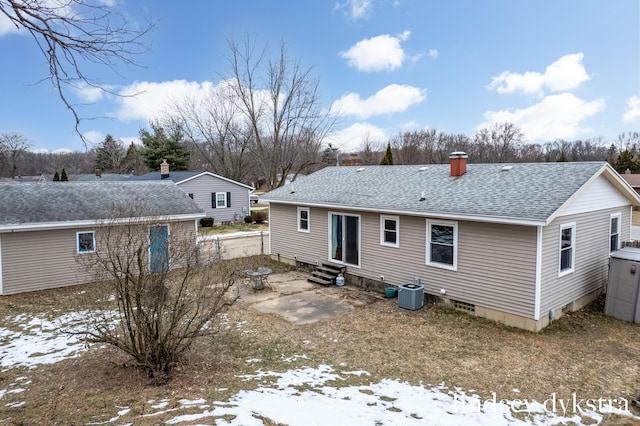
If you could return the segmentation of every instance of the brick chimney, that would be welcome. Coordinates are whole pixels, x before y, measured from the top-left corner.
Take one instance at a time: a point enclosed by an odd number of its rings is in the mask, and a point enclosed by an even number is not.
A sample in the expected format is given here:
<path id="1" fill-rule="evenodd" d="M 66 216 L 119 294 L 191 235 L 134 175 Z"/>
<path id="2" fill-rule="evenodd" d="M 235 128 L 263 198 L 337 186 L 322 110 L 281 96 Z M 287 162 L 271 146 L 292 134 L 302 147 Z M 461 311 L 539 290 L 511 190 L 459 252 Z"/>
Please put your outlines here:
<path id="1" fill-rule="evenodd" d="M 459 151 L 450 154 L 450 175 L 453 177 L 461 176 L 466 173 L 466 168 L 468 155 L 465 152 Z"/>
<path id="2" fill-rule="evenodd" d="M 163 159 L 163 161 L 160 165 L 160 178 L 163 179 L 169 178 L 169 164 L 168 164 L 166 159 Z"/>

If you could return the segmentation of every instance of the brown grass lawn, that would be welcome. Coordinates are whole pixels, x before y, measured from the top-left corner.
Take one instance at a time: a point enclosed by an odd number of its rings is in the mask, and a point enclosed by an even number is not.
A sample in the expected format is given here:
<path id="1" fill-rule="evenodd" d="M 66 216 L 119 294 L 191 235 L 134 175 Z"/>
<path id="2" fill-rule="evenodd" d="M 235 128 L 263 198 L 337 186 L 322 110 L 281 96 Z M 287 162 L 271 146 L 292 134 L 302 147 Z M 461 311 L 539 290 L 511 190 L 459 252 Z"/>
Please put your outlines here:
<path id="1" fill-rule="evenodd" d="M 21 376 L 32 381 L 20 395 L 5 395 L 0 404 L 0 424 L 82 424 L 89 421 L 107 421 L 122 406 L 131 407 L 131 411 L 119 419 L 117 423 L 160 424 L 166 419 L 162 415 L 150 418 L 140 417 L 150 410 L 147 401 L 167 398 L 174 403 L 183 398 L 223 401 L 240 390 L 254 388 L 257 384 L 240 380 L 237 375 L 254 373 L 258 369 L 282 372 L 305 366 L 316 367 L 321 364 L 342 365 L 351 370 L 367 370 L 372 376 L 348 376 L 339 386 L 374 383 L 386 378 L 397 379 L 415 384 L 457 386 L 489 398 L 492 392 L 505 399 L 533 399 L 544 401 L 554 393 L 568 400 L 574 392 L 581 398 L 637 398 L 640 394 L 640 326 L 625 323 L 603 316 L 601 301 L 580 312 L 569 314 L 538 334 L 507 327 L 440 306 L 429 306 L 417 311 L 399 310 L 397 301 L 350 288 L 329 288 L 356 303 L 356 310 L 329 320 L 302 326 L 289 324 L 277 315 L 262 314 L 242 304 L 236 304 L 228 314 L 229 324 L 236 325 L 218 335 L 217 339 L 200 339 L 168 383 L 159 385 L 129 365 L 126 357 L 108 348 L 92 348 L 80 357 L 33 369 L 14 368 L 0 373 L 0 389 L 4 389 Z M 68 311 L 76 305 L 78 287 L 0 298 L 0 328 L 8 318 L 24 312 L 47 314 L 53 310 Z M 628 419 L 609 416 L 604 424 L 638 424 Z M 286 363 L 283 358 L 298 354 L 309 358 Z M 5 407 L 13 401 L 27 401 L 22 407 Z M 255 363 L 246 363 L 247 359 L 260 359 Z"/>
<path id="2" fill-rule="evenodd" d="M 210 235 L 216 235 L 240 232 L 268 231 L 269 227 L 268 224 L 263 223 L 261 224 L 248 224 L 244 223 L 222 224 L 215 224 L 211 227 L 205 227 L 207 228 L 200 227 L 197 233 L 201 236 Z"/>

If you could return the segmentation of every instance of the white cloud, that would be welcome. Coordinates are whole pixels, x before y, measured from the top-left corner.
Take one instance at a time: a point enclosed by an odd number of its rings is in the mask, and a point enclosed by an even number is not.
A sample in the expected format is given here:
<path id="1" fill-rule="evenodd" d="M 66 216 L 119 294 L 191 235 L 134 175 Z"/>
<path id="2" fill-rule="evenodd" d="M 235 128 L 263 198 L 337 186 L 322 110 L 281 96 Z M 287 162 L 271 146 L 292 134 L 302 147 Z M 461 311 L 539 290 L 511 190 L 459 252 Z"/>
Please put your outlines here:
<path id="1" fill-rule="evenodd" d="M 588 133 L 591 129 L 581 127 L 579 123 L 605 109 L 605 101 L 601 99 L 589 102 L 583 100 L 570 93 L 563 94 L 547 96 L 539 103 L 527 108 L 512 110 L 490 111 L 485 114 L 486 121 L 478 126 L 478 129 L 489 126 L 493 123 L 509 122 L 519 127 L 524 133 L 529 142 L 542 142 L 552 140 L 573 138 L 579 135 Z"/>
<path id="2" fill-rule="evenodd" d="M 632 122 L 640 119 L 640 96 L 632 96 L 626 101 L 627 105 L 627 111 L 624 113 L 623 120 L 626 123 Z"/>
<path id="3" fill-rule="evenodd" d="M 201 83 L 182 80 L 174 80 L 160 83 L 150 82 L 136 82 L 131 85 L 126 87 L 118 93 L 122 96 L 115 99 L 120 103 L 120 107 L 114 114 L 117 119 L 122 121 L 139 120 L 143 120 L 148 121 L 156 119 L 164 115 L 171 103 L 187 97 L 194 99 L 204 98 L 214 87 L 212 83 L 206 81 Z"/>
<path id="4" fill-rule="evenodd" d="M 388 136 L 384 130 L 374 125 L 367 123 L 355 123 L 355 124 L 335 132 L 326 136 L 324 142 L 329 143 L 338 148 L 343 152 L 349 153 L 359 151 L 365 141 L 369 141 L 374 146 L 381 145 L 388 140 Z"/>
<path id="5" fill-rule="evenodd" d="M 344 10 L 344 13 L 352 19 L 355 20 L 368 18 L 368 17 L 373 5 L 373 0 L 347 0 L 343 3 L 336 2 L 333 10 Z"/>
<path id="6" fill-rule="evenodd" d="M 532 71 L 528 71 L 523 74 L 519 74 L 506 71 L 497 76 L 493 77 L 491 82 L 487 87 L 492 90 L 495 89 L 499 93 L 504 94 L 508 94 L 520 91 L 526 94 L 534 94 L 541 95 L 545 88 L 553 92 L 557 92 L 575 89 L 582 83 L 590 79 L 582 63 L 583 53 L 578 53 L 564 56 L 548 66 L 543 74 Z"/>
<path id="7" fill-rule="evenodd" d="M 431 58 L 437 58 L 439 54 L 438 50 L 434 49 L 429 49 L 428 54 Z"/>
<path id="8" fill-rule="evenodd" d="M 95 87 L 83 82 L 73 87 L 76 95 L 86 102 L 96 102 L 104 98 L 106 91 L 112 89 L 106 85 L 103 89 Z"/>
<path id="9" fill-rule="evenodd" d="M 16 27 L 10 20 L 8 17 L 3 14 L 0 14 L 0 36 L 6 35 L 12 33 L 17 33 L 21 31 L 21 29 Z"/>
<path id="10" fill-rule="evenodd" d="M 392 71 L 402 66 L 406 58 L 406 55 L 400 44 L 408 39 L 411 32 L 407 30 L 396 36 L 392 36 L 388 34 L 378 36 L 362 40 L 358 42 L 346 51 L 340 52 L 340 56 L 347 59 L 349 66 L 354 67 L 358 70 L 367 72 L 376 71 Z"/>
<path id="11" fill-rule="evenodd" d="M 91 130 L 93 131 L 88 131 L 83 133 L 83 136 L 90 144 L 98 146 L 104 139 L 106 135 L 103 132 L 99 131 L 95 131 Z"/>
<path id="12" fill-rule="evenodd" d="M 334 115 L 343 116 L 353 116 L 363 120 L 375 115 L 388 114 L 405 111 L 410 107 L 420 103 L 426 99 L 426 90 L 406 85 L 391 84 L 382 89 L 372 96 L 366 99 L 362 99 L 358 93 L 349 93 L 334 102 L 331 107 L 331 111 Z"/>

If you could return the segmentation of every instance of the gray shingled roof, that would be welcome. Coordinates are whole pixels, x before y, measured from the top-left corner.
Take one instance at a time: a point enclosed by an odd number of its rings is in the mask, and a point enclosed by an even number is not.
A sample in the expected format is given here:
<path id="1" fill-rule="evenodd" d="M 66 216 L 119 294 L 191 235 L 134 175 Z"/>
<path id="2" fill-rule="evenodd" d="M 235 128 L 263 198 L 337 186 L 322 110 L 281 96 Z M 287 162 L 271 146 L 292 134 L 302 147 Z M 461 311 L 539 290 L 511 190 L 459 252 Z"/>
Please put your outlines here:
<path id="1" fill-rule="evenodd" d="M 426 165 L 343 167 L 327 167 L 300 180 L 265 194 L 261 199 L 272 202 L 331 206 L 370 210 L 405 212 L 438 217 L 472 217 L 502 221 L 545 221 L 588 181 L 603 169 L 609 167 L 605 162 L 576 162 L 572 163 L 514 163 L 509 171 L 501 171 L 507 164 L 467 164 L 467 173 L 459 177 L 450 177 L 450 164 Z M 424 191 L 425 201 L 419 201 Z M 295 191 L 291 193 L 292 185 Z"/>
<path id="2" fill-rule="evenodd" d="M 170 171 L 169 178 L 161 179 L 161 174 L 158 170 L 153 172 L 150 172 L 143 175 L 136 176 L 132 176 L 131 180 L 141 181 L 156 180 L 169 180 L 177 183 L 203 173 L 203 171 Z"/>
<path id="3" fill-rule="evenodd" d="M 150 180 L 170 180 L 176 183 L 180 183 L 186 180 L 205 173 L 214 176 L 231 183 L 241 186 L 245 187 L 248 189 L 253 189 L 252 187 L 240 182 L 235 181 L 231 179 L 216 174 L 211 172 L 205 171 L 171 171 L 168 178 L 161 179 L 161 175 L 159 171 L 154 171 L 138 176 L 131 176 L 131 181 Z"/>
<path id="4" fill-rule="evenodd" d="M 17 225 L 21 226 L 42 223 L 57 223 L 83 221 L 91 221 L 111 218 L 115 209 L 131 212 L 133 208 L 144 202 L 144 216 L 156 216 L 205 215 L 198 205 L 183 191 L 172 182 L 157 182 L 146 181 L 142 182 L 49 182 L 16 184 L 0 183 L 0 229 Z"/>

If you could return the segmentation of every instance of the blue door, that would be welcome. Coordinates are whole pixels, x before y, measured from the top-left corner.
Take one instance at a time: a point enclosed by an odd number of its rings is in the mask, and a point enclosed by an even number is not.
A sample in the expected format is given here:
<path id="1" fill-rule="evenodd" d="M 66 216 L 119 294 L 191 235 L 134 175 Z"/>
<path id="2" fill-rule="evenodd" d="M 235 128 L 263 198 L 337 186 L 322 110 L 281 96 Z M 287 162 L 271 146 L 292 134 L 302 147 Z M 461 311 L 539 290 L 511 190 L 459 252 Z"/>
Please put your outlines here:
<path id="1" fill-rule="evenodd" d="M 150 246 L 149 253 L 149 268 L 151 273 L 163 272 L 167 272 L 169 269 L 168 225 L 158 225 L 156 226 L 150 226 L 149 231 Z"/>

